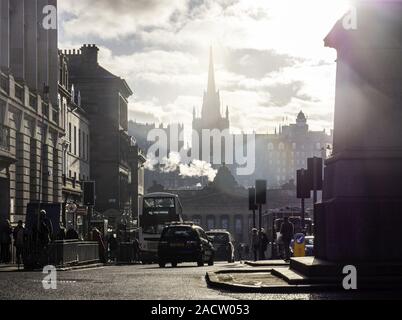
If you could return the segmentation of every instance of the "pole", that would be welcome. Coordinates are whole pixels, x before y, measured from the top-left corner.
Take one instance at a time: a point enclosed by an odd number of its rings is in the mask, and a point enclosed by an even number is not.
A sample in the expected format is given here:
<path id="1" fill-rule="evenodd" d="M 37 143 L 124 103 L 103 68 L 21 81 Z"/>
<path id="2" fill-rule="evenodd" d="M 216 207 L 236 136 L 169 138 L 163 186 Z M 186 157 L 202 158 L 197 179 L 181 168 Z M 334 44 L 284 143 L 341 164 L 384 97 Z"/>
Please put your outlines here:
<path id="1" fill-rule="evenodd" d="M 275 215 L 273 211 L 272 214 L 272 233 L 271 250 L 271 259 L 273 259 L 273 261 L 276 257 L 274 247 L 274 242 L 276 245 L 275 224 Z"/>
<path id="2" fill-rule="evenodd" d="M 255 209 L 252 210 L 253 214 L 253 228 L 256 228 L 256 214 Z"/>
<path id="3" fill-rule="evenodd" d="M 301 200 L 301 210 L 302 226 L 302 230 L 306 229 L 305 228 L 305 200 L 303 197 Z"/>
<path id="4" fill-rule="evenodd" d="M 262 239 L 262 204 L 259 204 L 259 249 L 260 253 L 259 254 L 259 260 L 261 260 L 263 256 Z"/>
<path id="5" fill-rule="evenodd" d="M 313 159 L 313 205 L 315 205 L 317 201 L 317 178 L 316 174 L 317 166 L 316 162 L 317 158 L 315 156 Z M 315 207 L 314 209 L 314 214 L 315 212 Z"/>

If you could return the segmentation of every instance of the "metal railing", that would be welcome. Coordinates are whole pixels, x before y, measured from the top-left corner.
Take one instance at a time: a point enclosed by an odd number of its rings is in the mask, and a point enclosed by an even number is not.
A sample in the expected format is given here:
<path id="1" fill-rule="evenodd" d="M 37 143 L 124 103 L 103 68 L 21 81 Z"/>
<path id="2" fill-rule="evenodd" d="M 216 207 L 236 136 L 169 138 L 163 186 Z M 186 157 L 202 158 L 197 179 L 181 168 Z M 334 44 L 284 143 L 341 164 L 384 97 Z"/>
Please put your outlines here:
<path id="1" fill-rule="evenodd" d="M 9 151 L 10 149 L 10 129 L 2 125 L 0 125 L 0 149 L 5 151 Z"/>

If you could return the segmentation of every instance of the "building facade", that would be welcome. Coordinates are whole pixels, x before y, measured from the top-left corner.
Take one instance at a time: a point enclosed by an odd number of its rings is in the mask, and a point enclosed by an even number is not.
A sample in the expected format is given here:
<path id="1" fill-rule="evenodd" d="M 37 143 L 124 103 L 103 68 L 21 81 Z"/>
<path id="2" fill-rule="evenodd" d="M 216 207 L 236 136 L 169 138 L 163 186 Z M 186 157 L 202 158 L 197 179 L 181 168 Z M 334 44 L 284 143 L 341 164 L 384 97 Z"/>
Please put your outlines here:
<path id="1" fill-rule="evenodd" d="M 81 96 L 79 91 L 74 89 L 74 84 L 69 83 L 68 70 L 68 60 L 66 56 L 60 52 L 59 55 L 59 102 L 62 112 L 61 122 L 66 134 L 63 140 L 63 162 L 62 177 L 63 184 L 62 188 L 64 217 L 67 229 L 72 227 L 83 234 L 84 222 L 87 216 L 87 209 L 83 204 L 83 182 L 91 180 L 90 175 L 90 134 L 89 122 L 86 113 L 81 104 Z"/>
<path id="2" fill-rule="evenodd" d="M 50 28 L 44 28 L 43 21 L 45 17 L 43 13 L 43 6 L 50 5 L 57 9 L 57 0 L 0 0 L 0 65 L 1 69 L 0 80 L 0 218 L 10 219 L 11 223 L 16 223 L 20 219 L 24 220 L 28 203 L 62 203 L 62 149 L 60 141 L 64 134 L 60 118 L 60 111 L 57 97 L 58 85 L 57 81 L 58 67 L 57 30 Z"/>
<path id="3" fill-rule="evenodd" d="M 138 202 L 138 181 L 132 173 L 138 170 L 138 162 L 145 161 L 139 152 L 134 138 L 128 135 L 128 99 L 133 93 L 125 80 L 114 75 L 99 65 L 98 60 L 98 47 L 94 45 L 85 45 L 79 50 L 65 51 L 68 60 L 69 80 L 81 94 L 82 104 L 90 122 L 90 135 L 91 139 L 90 148 L 90 163 L 91 179 L 96 182 L 96 201 L 95 210 L 109 220 L 110 224 L 117 226 L 123 217 L 127 219 L 138 215 L 132 212 Z M 132 159 L 137 159 L 136 163 Z"/>

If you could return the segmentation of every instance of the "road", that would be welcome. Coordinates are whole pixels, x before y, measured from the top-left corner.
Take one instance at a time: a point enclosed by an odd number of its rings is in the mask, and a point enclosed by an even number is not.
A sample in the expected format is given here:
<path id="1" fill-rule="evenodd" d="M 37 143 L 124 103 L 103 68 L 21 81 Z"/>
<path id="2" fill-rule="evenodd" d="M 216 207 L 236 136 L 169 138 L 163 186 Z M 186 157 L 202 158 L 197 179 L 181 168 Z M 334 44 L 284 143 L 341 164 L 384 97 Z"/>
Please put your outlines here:
<path id="1" fill-rule="evenodd" d="M 193 264 L 187 263 L 174 268 L 169 267 L 162 269 L 155 265 L 108 266 L 96 268 L 57 272 L 57 290 L 45 290 L 42 285 L 43 274 L 39 272 L 0 272 L 0 300 L 9 299 L 39 299 L 43 300 L 74 299 L 85 299 L 158 300 L 162 299 L 185 300 L 230 300 L 234 299 L 257 300 L 329 299 L 346 298 L 353 298 L 353 295 L 315 294 L 250 294 L 225 292 L 208 288 L 205 279 L 206 272 L 224 268 L 243 267 L 240 263 L 231 264 L 223 263 L 218 263 L 211 267 L 197 267 Z M 366 298 L 379 298 L 378 294 L 366 296 Z"/>
<path id="2" fill-rule="evenodd" d="M 43 290 L 42 282 L 44 275 L 39 272 L 0 272 L 0 300 L 7 299 L 108 299 L 138 299 L 151 300 L 166 299 L 189 300 L 208 300 L 237 299 L 246 298 L 244 294 L 233 294 L 208 288 L 205 279 L 205 272 L 228 267 L 241 267 L 241 263 L 231 264 L 220 262 L 211 267 L 198 267 L 191 263 L 180 264 L 177 268 L 169 267 L 162 269 L 155 265 L 106 266 L 97 268 L 57 272 L 57 290 Z M 248 298 L 268 298 L 266 295 L 249 295 Z"/>

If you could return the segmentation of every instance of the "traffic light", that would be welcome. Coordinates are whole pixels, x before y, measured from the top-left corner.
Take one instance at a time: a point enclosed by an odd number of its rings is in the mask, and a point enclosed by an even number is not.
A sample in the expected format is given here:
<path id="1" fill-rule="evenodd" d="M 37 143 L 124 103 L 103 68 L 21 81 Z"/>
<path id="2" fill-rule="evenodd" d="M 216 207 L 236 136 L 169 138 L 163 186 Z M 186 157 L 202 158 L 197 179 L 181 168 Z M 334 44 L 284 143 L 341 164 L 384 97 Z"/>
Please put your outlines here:
<path id="1" fill-rule="evenodd" d="M 256 200 L 256 189 L 254 188 L 249 188 L 248 190 L 249 208 L 250 211 L 255 210 L 257 209 Z"/>
<path id="2" fill-rule="evenodd" d="M 323 158 L 314 157 L 312 158 L 308 158 L 307 161 L 308 182 L 309 184 L 310 190 L 314 190 L 314 178 L 315 180 L 315 184 L 316 190 L 322 190 L 323 182 L 323 178 L 322 174 L 323 168 Z"/>
<path id="3" fill-rule="evenodd" d="M 311 194 L 310 184 L 308 171 L 304 169 L 300 169 L 302 170 L 297 170 L 297 198 L 302 199 L 306 199 L 310 198 Z"/>
<path id="4" fill-rule="evenodd" d="M 266 204 L 267 190 L 267 181 L 265 180 L 256 180 L 256 204 Z"/>
<path id="5" fill-rule="evenodd" d="M 95 182 L 93 181 L 87 181 L 83 182 L 83 204 L 86 206 L 94 206 L 95 204 Z"/>

